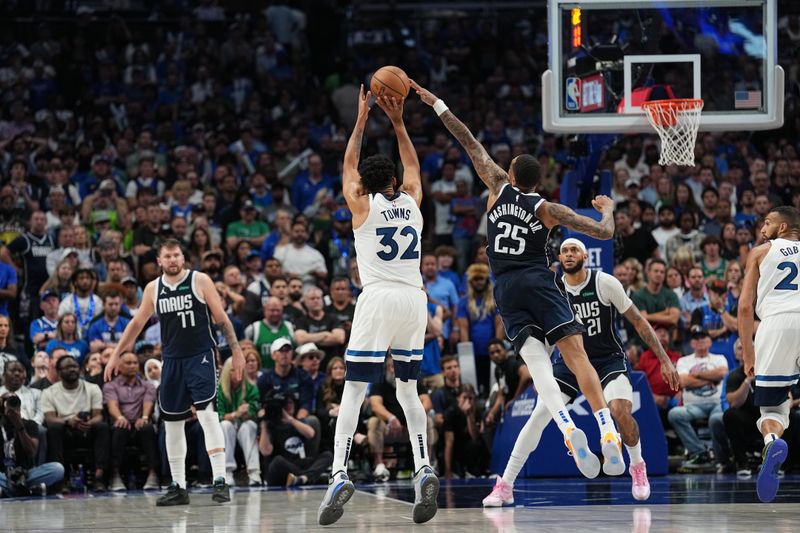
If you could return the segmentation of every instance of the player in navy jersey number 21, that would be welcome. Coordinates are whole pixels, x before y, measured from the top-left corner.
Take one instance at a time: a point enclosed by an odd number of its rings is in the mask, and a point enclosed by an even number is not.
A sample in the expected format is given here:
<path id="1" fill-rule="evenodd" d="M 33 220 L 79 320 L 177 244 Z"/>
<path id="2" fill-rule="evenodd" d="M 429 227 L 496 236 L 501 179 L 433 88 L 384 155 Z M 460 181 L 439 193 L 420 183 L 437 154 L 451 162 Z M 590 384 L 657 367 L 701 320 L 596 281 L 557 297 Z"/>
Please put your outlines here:
<path id="1" fill-rule="evenodd" d="M 213 500 L 219 503 L 230 502 L 230 489 L 225 482 L 225 456 L 224 437 L 218 415 L 214 408 L 217 387 L 216 376 L 216 344 L 212 329 L 212 321 L 220 326 L 232 352 L 234 373 L 237 379 L 242 379 L 245 362 L 232 325 L 223 307 L 219 294 L 210 277 L 201 272 L 183 269 L 185 261 L 179 241 L 167 238 L 159 247 L 157 260 L 164 273 L 145 287 L 140 308 L 126 328 L 105 369 L 104 378 L 108 382 L 113 376 L 122 354 L 130 350 L 135 340 L 154 312 L 158 315 L 161 332 L 163 365 L 159 390 L 159 406 L 164 420 L 167 453 L 172 479 L 168 492 L 157 501 L 158 506 L 184 505 L 189 503 L 185 477 L 185 462 L 187 447 L 184 431 L 185 420 L 191 416 L 193 408 L 202 428 L 214 478 Z"/>
<path id="2" fill-rule="evenodd" d="M 415 523 L 430 521 L 437 511 L 438 480 L 431 467 L 427 453 L 427 418 L 418 395 L 417 384 L 422 358 L 427 317 L 427 302 L 420 271 L 420 236 L 424 222 L 419 207 L 422 197 L 419 161 L 403 122 L 403 101 L 382 97 L 377 102 L 390 119 L 396 134 L 403 171 L 403 190 L 399 192 L 394 163 L 384 155 L 373 155 L 359 164 L 362 138 L 368 116 L 370 93 L 365 93 L 362 85 L 359 95 L 357 120 L 346 149 L 343 165 L 343 193 L 351 212 L 360 277 L 364 287 L 356 305 L 349 344 L 345 354 L 347 368 L 345 384 L 334 436 L 334 457 L 330 484 L 317 513 L 320 525 L 332 524 L 342 517 L 344 505 L 354 493 L 354 486 L 347 476 L 348 457 L 360 410 L 369 384 L 378 381 L 384 374 L 384 360 L 390 347 L 396 375 L 396 395 L 405 415 L 416 471 L 414 478 L 415 500 L 412 516 Z M 388 421 L 392 427 L 403 427 L 395 420 Z"/>
<path id="3" fill-rule="evenodd" d="M 606 474 L 621 475 L 624 470 L 620 438 L 607 405 L 597 373 L 590 363 L 582 342 L 583 325 L 575 315 L 566 296 L 556 285 L 555 273 L 550 270 L 547 243 L 551 228 L 561 225 L 600 239 L 610 239 L 614 233 L 613 200 L 606 196 L 598 196 L 592 201 L 593 207 L 603 215 L 600 221 L 579 215 L 567 207 L 545 200 L 535 192 L 540 176 L 539 162 L 531 155 L 521 155 L 513 159 L 508 172 L 500 168 L 462 122 L 450 111 L 442 100 L 412 81 L 412 86 L 423 101 L 431 106 L 451 133 L 466 150 L 479 176 L 489 189 L 487 208 L 488 255 L 491 268 L 496 278 L 495 299 L 508 336 L 529 368 L 541 401 L 546 405 L 562 433 L 580 471 L 589 478 L 597 476 L 600 466 L 598 459 L 589 449 L 585 434 L 575 426 L 568 412 L 553 374 L 547 345 L 557 345 L 591 406 L 600 429 L 602 451 L 607 465 L 603 467 Z M 513 500 L 512 489 L 498 477 L 496 488 L 504 494 L 506 500 Z"/>

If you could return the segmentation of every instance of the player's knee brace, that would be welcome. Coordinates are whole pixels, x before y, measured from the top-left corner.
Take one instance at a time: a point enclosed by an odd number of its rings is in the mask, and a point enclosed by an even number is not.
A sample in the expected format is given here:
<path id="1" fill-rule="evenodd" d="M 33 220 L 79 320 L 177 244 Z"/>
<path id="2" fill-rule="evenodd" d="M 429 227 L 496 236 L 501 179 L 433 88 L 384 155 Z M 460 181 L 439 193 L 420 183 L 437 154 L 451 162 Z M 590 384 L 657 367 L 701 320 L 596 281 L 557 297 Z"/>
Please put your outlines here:
<path id="1" fill-rule="evenodd" d="M 210 404 L 204 409 L 197 411 L 197 418 L 203 430 L 207 450 L 221 449 L 225 448 L 224 436 L 217 412 L 214 410 L 213 405 Z"/>
<path id="2" fill-rule="evenodd" d="M 777 406 L 760 406 L 761 416 L 756 423 L 760 431 L 762 423 L 766 420 L 773 420 L 779 423 L 784 430 L 788 428 L 789 422 L 790 404 L 790 399 Z"/>

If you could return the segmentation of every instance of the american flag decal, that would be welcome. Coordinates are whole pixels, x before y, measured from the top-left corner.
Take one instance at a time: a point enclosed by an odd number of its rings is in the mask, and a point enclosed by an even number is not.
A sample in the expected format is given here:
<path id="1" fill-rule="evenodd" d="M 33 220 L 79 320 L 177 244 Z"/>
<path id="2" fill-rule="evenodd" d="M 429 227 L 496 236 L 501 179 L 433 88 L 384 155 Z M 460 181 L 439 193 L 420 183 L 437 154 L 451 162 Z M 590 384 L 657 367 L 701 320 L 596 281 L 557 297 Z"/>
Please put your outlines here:
<path id="1" fill-rule="evenodd" d="M 735 91 L 735 109 L 755 109 L 761 107 L 762 97 L 762 91 Z"/>

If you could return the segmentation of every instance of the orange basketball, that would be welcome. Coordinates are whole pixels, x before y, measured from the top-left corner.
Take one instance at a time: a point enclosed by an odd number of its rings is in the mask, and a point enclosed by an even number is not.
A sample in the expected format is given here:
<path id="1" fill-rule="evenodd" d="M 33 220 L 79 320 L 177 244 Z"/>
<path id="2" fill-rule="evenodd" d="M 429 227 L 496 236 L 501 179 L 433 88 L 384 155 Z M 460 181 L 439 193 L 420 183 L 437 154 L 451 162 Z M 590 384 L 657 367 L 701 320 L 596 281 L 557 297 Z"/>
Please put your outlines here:
<path id="1" fill-rule="evenodd" d="M 384 66 L 376 71 L 373 75 L 370 84 L 370 90 L 375 97 L 382 96 L 400 98 L 404 98 L 408 95 L 410 88 L 409 78 L 403 70 L 395 66 Z"/>

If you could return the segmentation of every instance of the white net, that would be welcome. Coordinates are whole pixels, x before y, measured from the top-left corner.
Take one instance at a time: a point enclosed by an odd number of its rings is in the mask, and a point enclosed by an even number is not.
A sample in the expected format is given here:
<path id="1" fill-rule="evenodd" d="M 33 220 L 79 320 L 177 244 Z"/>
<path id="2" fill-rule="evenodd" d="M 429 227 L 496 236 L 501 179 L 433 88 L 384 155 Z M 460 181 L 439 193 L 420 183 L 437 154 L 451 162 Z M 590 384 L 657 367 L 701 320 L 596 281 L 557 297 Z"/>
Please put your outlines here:
<path id="1" fill-rule="evenodd" d="M 676 99 L 672 100 L 662 100 L 645 102 L 642 106 L 651 124 L 658 133 L 661 140 L 661 150 L 659 164 L 664 165 L 675 164 L 685 166 L 695 166 L 694 149 L 699 126 L 701 113 L 704 103 L 702 99 Z"/>

